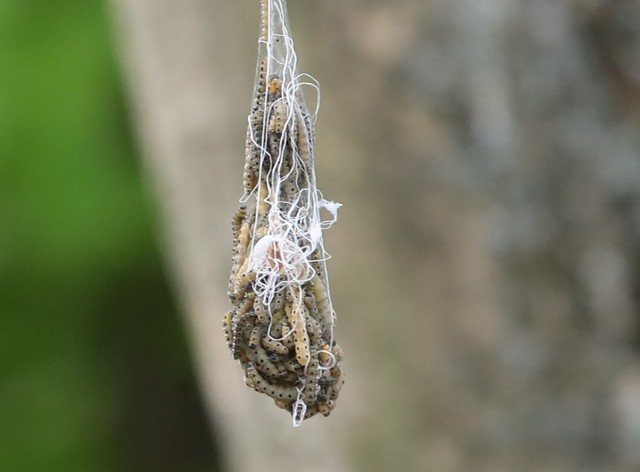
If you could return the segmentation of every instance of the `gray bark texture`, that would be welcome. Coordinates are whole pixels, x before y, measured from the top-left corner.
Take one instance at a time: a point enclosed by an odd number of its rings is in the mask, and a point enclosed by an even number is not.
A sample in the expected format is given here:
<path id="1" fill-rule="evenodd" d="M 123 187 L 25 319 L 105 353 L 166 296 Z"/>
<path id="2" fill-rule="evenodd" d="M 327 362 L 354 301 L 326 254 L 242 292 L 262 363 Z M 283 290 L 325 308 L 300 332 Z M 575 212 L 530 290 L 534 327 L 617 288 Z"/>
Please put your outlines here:
<path id="1" fill-rule="evenodd" d="M 338 223 L 324 240 L 333 258 L 329 266 L 334 304 L 338 313 L 337 337 L 345 352 L 347 383 L 330 418 L 313 418 L 294 431 L 286 413 L 243 385 L 242 373 L 227 351 L 221 329 L 231 254 L 230 220 L 241 192 L 245 128 L 254 76 L 260 2 L 197 0 L 113 0 L 116 30 L 145 161 L 161 206 L 168 261 L 184 306 L 204 395 L 230 471 L 302 470 L 307 471 L 631 471 L 640 469 L 640 3 L 632 0 L 408 0 L 291 1 L 289 7 L 301 70 L 313 74 L 323 86 L 316 152 L 319 185 L 327 198 L 344 203 Z"/>

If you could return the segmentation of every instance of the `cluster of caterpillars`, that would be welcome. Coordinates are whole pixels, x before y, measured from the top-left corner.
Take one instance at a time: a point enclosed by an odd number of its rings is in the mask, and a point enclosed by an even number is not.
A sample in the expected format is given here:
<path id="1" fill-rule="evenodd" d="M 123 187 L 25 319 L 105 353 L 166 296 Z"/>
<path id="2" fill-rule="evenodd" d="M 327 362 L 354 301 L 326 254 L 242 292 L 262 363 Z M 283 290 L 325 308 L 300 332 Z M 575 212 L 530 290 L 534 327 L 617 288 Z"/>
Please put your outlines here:
<path id="1" fill-rule="evenodd" d="M 332 410 L 344 380 L 340 366 L 342 351 L 334 339 L 335 314 L 328 293 L 323 247 L 303 235 L 280 228 L 274 222 L 283 214 L 303 228 L 311 226 L 308 212 L 315 187 L 313 164 L 314 129 L 300 91 L 284 97 L 282 76 L 276 73 L 267 74 L 267 58 L 259 62 L 253 105 L 249 120 L 243 181 L 245 192 L 241 206 L 232 220 L 234 251 L 228 294 L 234 309 L 224 315 L 223 325 L 228 348 L 244 369 L 246 385 L 273 398 L 277 406 L 290 412 L 295 425 L 318 413 L 328 416 Z M 291 266 L 285 254 L 284 242 L 294 246 L 293 254 L 304 255 L 304 263 Z M 266 272 L 255 269 L 258 258 L 268 267 Z"/>

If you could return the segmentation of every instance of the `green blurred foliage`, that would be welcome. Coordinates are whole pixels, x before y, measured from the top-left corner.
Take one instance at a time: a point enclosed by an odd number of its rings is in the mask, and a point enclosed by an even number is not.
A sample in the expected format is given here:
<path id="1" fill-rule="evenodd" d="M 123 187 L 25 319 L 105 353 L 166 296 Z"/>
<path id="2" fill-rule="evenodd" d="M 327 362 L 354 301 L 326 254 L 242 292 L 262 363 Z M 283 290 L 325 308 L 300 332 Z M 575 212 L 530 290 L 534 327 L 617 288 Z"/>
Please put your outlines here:
<path id="1" fill-rule="evenodd" d="M 144 189 L 126 121 L 127 115 L 112 49 L 105 5 L 99 0 L 0 0 L 0 366 L 0 470 L 10 471 L 211 470 L 214 457 L 192 375 L 187 347 L 164 279 L 152 232 L 152 206 Z"/>

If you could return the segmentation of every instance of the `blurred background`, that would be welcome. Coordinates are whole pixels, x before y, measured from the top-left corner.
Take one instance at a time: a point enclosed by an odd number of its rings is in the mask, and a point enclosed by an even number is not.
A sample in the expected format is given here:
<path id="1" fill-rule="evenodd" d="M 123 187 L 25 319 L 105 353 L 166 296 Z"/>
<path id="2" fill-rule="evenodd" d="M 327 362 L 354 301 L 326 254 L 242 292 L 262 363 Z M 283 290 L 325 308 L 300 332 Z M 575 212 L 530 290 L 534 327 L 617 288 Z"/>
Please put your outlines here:
<path id="1" fill-rule="evenodd" d="M 216 2 L 209 0 L 0 0 L 0 469 L 10 471 L 271 471 L 293 468 L 306 471 L 640 471 L 640 3 L 636 0 L 354 0 L 290 1 L 289 11 L 301 69 L 319 79 L 323 92 L 316 149 L 319 184 L 326 198 L 344 203 L 339 222 L 326 235 L 334 304 L 339 312 L 337 337 L 345 352 L 346 385 L 330 418 L 314 418 L 294 431 L 287 416 L 267 398 L 244 387 L 241 371 L 228 354 L 220 328 L 231 256 L 230 218 L 240 197 L 246 120 L 254 78 L 259 2 Z"/>
<path id="2" fill-rule="evenodd" d="M 166 279 L 154 233 L 153 204 L 143 184 L 108 23 L 106 4 L 97 0 L 1 0 L 0 5 L 0 361 L 0 469 L 7 471 L 71 471 L 216 470 L 195 467 L 213 464 L 215 454 L 197 388 L 182 324 Z"/>

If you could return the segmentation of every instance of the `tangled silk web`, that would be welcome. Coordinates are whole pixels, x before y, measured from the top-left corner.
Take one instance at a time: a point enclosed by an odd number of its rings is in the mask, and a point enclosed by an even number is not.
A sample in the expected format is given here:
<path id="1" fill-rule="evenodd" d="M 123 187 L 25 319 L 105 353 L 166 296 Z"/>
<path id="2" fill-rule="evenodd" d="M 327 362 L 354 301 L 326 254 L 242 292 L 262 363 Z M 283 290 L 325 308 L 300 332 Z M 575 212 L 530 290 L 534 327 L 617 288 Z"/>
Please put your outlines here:
<path id="1" fill-rule="evenodd" d="M 322 240 L 322 233 L 336 221 L 339 204 L 325 200 L 317 189 L 314 165 L 314 128 L 319 102 L 319 86 L 312 77 L 297 72 L 297 59 L 289 29 L 285 0 L 262 0 L 262 15 L 258 62 L 252 110 L 249 116 L 243 181 L 245 190 L 240 207 L 233 220 L 234 248 L 233 264 L 229 287 L 229 296 L 234 308 L 225 315 L 223 323 L 228 346 L 245 371 L 245 381 L 248 386 L 273 398 L 277 406 L 291 412 L 294 427 L 318 412 L 329 416 L 344 380 L 341 368 L 342 352 L 334 338 L 335 315 L 330 298 L 326 266 L 327 257 Z M 312 90 L 317 94 L 315 111 L 309 113 L 303 97 L 303 87 Z M 328 216 L 323 221 L 320 210 Z"/>

